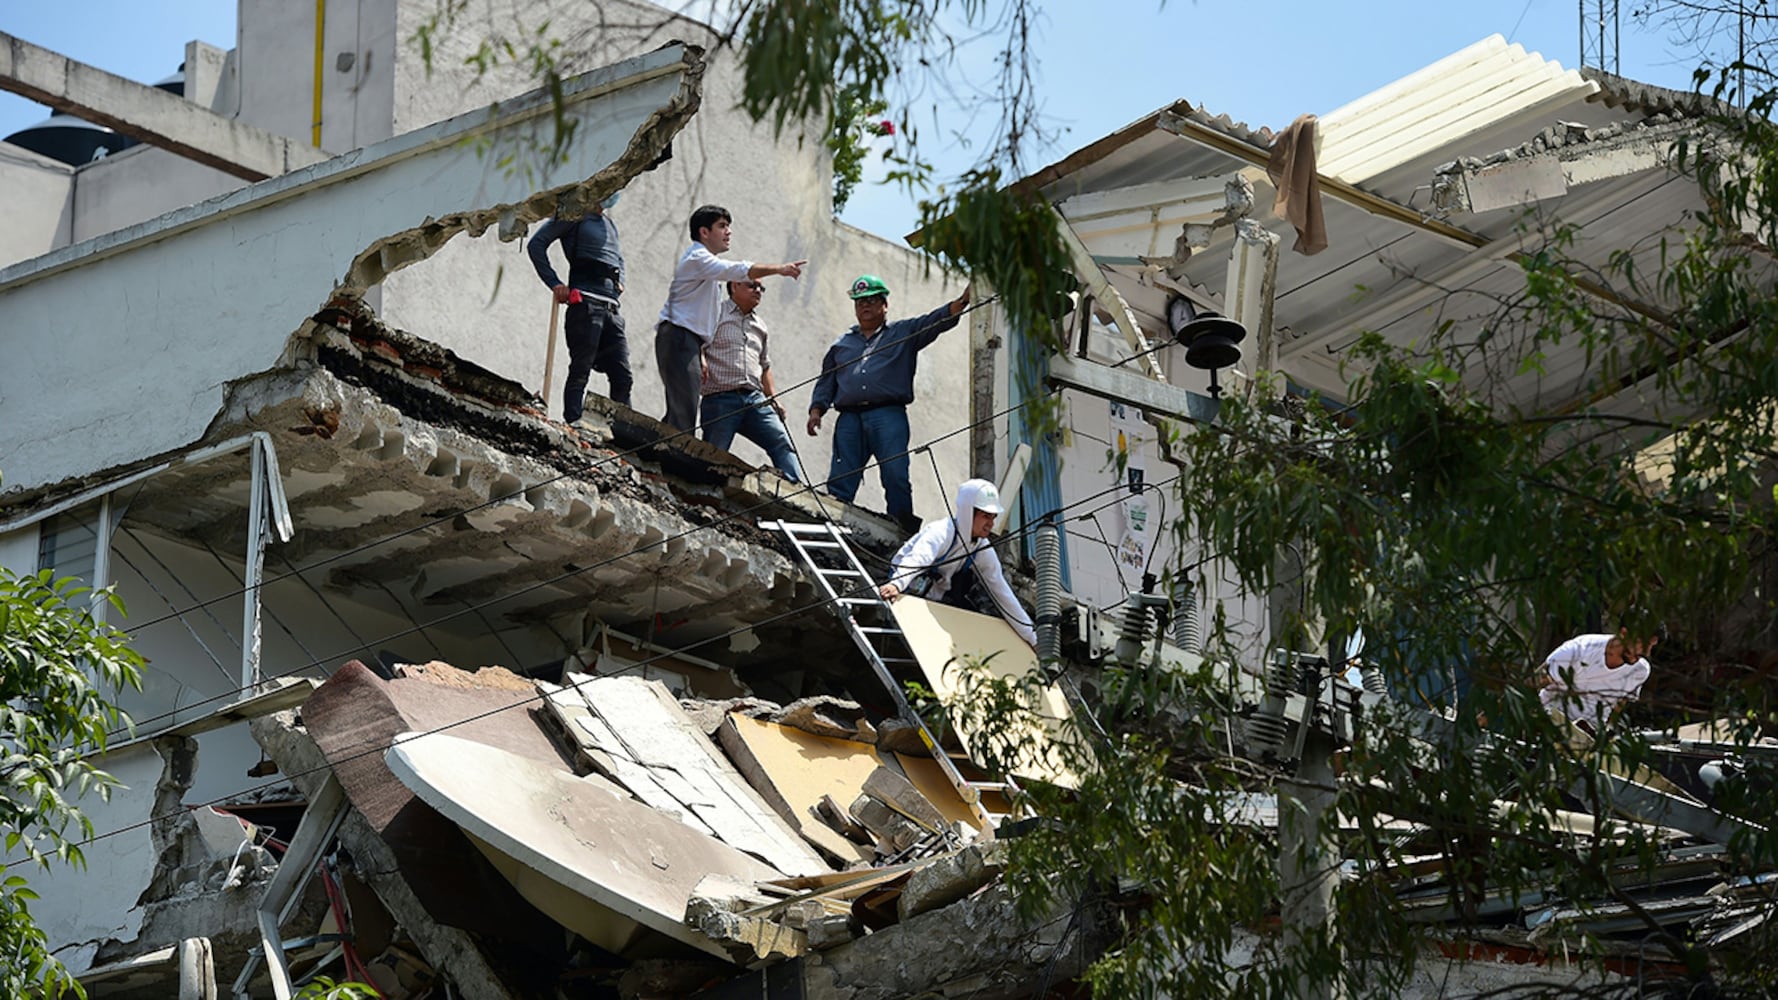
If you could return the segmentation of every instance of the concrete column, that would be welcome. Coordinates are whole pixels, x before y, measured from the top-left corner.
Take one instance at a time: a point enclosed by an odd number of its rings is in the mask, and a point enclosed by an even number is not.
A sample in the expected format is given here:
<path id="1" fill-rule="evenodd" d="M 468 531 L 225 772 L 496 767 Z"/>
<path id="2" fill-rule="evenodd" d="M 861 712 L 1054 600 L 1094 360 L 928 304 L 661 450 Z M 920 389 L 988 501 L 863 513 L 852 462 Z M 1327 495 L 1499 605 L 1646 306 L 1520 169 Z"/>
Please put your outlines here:
<path id="1" fill-rule="evenodd" d="M 1334 775 L 1331 762 L 1333 744 L 1327 736 L 1312 731 L 1307 737 L 1294 780 L 1280 782 L 1277 790 L 1281 852 L 1280 867 L 1283 890 L 1282 918 L 1286 957 L 1293 961 L 1303 960 L 1304 953 L 1314 954 L 1321 939 L 1333 940 L 1336 933 L 1333 896 L 1338 882 L 1340 857 L 1320 831 L 1322 822 L 1334 804 Z M 1337 973 L 1318 976 L 1299 974 L 1297 996 L 1303 1000 L 1344 1000 L 1345 993 Z"/>

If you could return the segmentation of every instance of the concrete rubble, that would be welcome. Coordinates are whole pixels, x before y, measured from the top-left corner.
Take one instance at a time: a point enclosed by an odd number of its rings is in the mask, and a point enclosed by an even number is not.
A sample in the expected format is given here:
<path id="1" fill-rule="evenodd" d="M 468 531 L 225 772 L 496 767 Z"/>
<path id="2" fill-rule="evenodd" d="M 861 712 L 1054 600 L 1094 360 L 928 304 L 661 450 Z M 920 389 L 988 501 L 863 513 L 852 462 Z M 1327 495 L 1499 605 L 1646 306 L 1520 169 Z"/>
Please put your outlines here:
<path id="1" fill-rule="evenodd" d="M 524 681 L 497 667 L 468 673 L 437 662 L 397 668 L 390 680 L 351 666 L 316 692 L 300 712 L 283 711 L 254 721 L 254 735 L 274 762 L 310 795 L 330 772 L 342 779 L 351 805 L 338 835 L 353 878 L 374 902 L 361 909 L 387 915 L 386 946 L 366 966 L 402 965 L 409 980 L 443 976 L 464 996 L 523 997 L 552 975 L 567 975 L 587 946 L 542 952 L 440 903 L 443 878 L 456 894 L 483 864 L 476 850 L 438 837 L 450 824 L 389 780 L 380 755 L 364 752 L 388 744 L 395 728 L 446 729 L 457 737 L 520 753 L 570 779 L 592 783 L 605 795 L 648 801 L 666 790 L 679 797 L 653 806 L 693 825 L 681 835 L 729 840 L 737 811 L 790 831 L 757 789 L 726 792 L 722 811 L 712 812 L 707 777 L 726 766 L 723 750 L 656 682 L 625 678 L 565 677 L 566 685 Z M 1000 851 L 989 841 L 956 850 L 961 837 L 906 776 L 871 753 L 860 784 L 859 810 L 899 821 L 896 834 L 859 845 L 850 870 L 773 855 L 798 869 L 765 879 L 716 873 L 703 877 L 680 901 L 683 923 L 741 967 L 796 961 L 809 995 L 890 996 L 851 985 L 875 979 L 886 956 L 857 946 L 860 936 L 899 938 L 898 956 L 936 934 L 989 924 L 1003 930 L 1012 918 L 1004 897 L 973 903 L 921 933 L 904 921 L 927 920 L 978 895 L 1001 871 Z M 1036 961 L 1032 937 L 1007 933 L 975 945 L 932 939 L 946 960 L 932 963 L 934 990 L 955 979 L 998 990 L 986 969 Z M 668 967 L 648 964 L 667 940 L 645 935 L 619 956 L 594 948 L 608 962 L 620 960 L 610 979 L 626 997 L 689 995 Z M 808 726 L 793 732 L 831 744 L 836 728 L 856 736 L 861 727 L 837 724 L 857 710 L 853 704 L 826 698 L 784 708 L 757 700 L 730 703 L 733 708 Z M 476 910 L 498 910 L 503 924 L 548 921 L 515 899 L 477 891 Z M 887 859 L 907 854 L 907 838 L 928 839 L 939 852 L 923 860 L 886 864 Z M 736 967 L 725 974 L 686 953 L 701 985 L 742 974 Z M 590 765 L 578 733 L 603 732 L 602 763 Z M 913 985 L 925 964 L 900 960 L 890 980 Z M 679 723 L 654 722 L 651 713 L 678 713 Z M 413 848 L 427 843 L 424 865 Z M 759 721 L 772 732 L 788 725 Z M 595 859 L 601 849 L 583 840 Z"/>

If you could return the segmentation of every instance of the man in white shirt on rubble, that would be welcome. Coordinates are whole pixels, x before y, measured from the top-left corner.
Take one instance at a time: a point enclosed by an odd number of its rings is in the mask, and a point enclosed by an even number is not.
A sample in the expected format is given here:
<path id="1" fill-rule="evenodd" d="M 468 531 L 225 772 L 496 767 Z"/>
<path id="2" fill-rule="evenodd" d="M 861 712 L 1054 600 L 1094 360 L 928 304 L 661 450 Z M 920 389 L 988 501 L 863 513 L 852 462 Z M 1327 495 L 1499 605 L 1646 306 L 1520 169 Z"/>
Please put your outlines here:
<path id="1" fill-rule="evenodd" d="M 1652 668 L 1644 654 L 1651 652 L 1659 637 L 1633 641 L 1621 632 L 1617 635 L 1603 634 L 1583 634 L 1564 642 L 1547 657 L 1544 665 L 1547 676 L 1539 697 L 1546 710 L 1586 727 L 1598 728 L 1624 704 L 1636 699 Z"/>
<path id="2" fill-rule="evenodd" d="M 930 521 L 902 546 L 893 560 L 890 580 L 881 586 L 880 595 L 890 602 L 907 593 L 974 611 L 978 592 L 990 598 L 993 606 L 1026 643 L 1036 648 L 1036 637 L 1032 622 L 1006 581 L 996 553 L 989 538 L 998 515 L 1003 512 L 996 487 L 986 480 L 973 479 L 963 482 L 957 491 L 952 518 Z"/>

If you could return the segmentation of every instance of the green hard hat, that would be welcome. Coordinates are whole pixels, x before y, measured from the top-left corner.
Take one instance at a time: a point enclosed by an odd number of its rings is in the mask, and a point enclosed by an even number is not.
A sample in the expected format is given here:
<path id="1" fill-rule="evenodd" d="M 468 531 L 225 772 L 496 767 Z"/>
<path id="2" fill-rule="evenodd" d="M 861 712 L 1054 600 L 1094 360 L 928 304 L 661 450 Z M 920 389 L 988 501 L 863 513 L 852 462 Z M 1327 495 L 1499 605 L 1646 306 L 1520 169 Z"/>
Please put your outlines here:
<path id="1" fill-rule="evenodd" d="M 849 294 L 850 298 L 855 300 L 877 296 L 888 296 L 889 288 L 882 279 L 874 275 L 865 274 L 859 277 L 852 283 Z"/>

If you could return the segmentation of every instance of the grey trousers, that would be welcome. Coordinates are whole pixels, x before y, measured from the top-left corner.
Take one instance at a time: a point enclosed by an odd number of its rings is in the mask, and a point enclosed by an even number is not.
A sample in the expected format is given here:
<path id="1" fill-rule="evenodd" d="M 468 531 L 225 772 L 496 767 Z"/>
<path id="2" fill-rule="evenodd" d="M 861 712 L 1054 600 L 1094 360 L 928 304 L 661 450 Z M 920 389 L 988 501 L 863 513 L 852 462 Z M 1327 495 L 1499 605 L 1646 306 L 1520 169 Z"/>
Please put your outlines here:
<path id="1" fill-rule="evenodd" d="M 693 331 L 662 320 L 656 327 L 655 354 L 663 385 L 667 409 L 663 421 L 678 430 L 689 433 L 696 429 L 701 396 L 701 361 L 702 341 Z"/>

